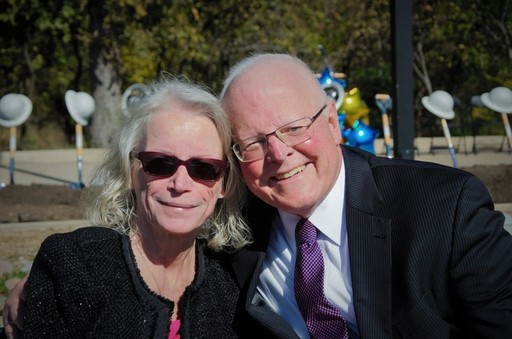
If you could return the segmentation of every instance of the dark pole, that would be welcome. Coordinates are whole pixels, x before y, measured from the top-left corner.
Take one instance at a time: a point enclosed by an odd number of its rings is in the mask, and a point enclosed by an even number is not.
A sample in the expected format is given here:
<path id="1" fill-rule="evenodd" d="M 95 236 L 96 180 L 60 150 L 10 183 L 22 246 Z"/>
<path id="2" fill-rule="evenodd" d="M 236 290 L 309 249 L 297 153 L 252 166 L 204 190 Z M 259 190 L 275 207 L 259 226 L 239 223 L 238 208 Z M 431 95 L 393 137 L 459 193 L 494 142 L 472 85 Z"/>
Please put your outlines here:
<path id="1" fill-rule="evenodd" d="M 408 159 L 414 159 L 414 122 L 415 118 L 413 102 L 413 59 L 412 36 L 413 25 L 412 22 L 412 0 L 401 1 L 397 0 L 391 0 L 391 7 L 392 63 L 393 81 L 392 98 L 393 96 L 392 119 L 394 157 Z"/>

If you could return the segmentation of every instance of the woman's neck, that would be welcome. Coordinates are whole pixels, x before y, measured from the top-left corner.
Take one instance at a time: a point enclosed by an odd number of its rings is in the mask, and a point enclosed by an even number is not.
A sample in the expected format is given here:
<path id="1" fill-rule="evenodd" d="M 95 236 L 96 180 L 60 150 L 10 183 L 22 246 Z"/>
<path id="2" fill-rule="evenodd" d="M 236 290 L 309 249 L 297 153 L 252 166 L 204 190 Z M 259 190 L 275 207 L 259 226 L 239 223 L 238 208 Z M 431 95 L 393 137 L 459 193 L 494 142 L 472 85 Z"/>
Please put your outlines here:
<path id="1" fill-rule="evenodd" d="M 195 275 L 195 241 L 186 244 L 181 241 L 173 241 L 172 238 L 164 239 L 154 239 L 139 233 L 131 232 L 130 238 L 137 266 L 143 279 L 152 291 L 174 302 L 178 310 L 180 300 L 187 286 L 191 284 Z M 179 313 L 174 311 L 171 320 L 177 319 Z"/>

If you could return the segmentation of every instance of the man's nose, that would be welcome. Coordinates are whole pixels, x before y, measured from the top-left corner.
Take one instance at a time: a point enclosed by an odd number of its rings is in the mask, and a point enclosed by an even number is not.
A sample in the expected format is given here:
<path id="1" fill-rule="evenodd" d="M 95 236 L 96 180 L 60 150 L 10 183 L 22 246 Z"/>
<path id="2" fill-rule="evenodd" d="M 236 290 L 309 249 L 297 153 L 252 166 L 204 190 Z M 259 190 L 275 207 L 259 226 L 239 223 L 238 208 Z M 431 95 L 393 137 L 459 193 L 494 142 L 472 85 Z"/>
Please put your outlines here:
<path id="1" fill-rule="evenodd" d="M 293 148 L 287 145 L 275 135 L 268 136 L 267 145 L 267 157 L 272 161 L 283 161 L 292 151 L 293 153 Z"/>

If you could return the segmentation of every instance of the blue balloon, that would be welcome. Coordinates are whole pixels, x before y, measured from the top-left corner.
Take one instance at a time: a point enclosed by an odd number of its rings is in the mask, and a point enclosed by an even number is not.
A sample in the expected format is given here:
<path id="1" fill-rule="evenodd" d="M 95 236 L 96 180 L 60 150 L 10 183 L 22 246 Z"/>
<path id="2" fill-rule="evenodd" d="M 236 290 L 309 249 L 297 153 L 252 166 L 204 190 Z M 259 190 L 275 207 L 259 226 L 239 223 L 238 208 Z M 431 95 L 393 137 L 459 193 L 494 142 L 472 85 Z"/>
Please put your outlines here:
<path id="1" fill-rule="evenodd" d="M 380 133 L 380 131 L 369 127 L 360 119 L 354 123 L 352 127 L 343 129 L 342 131 L 342 135 L 345 141 L 345 144 L 361 148 L 372 153 L 375 153 L 374 148 L 374 141 Z"/>
<path id="2" fill-rule="evenodd" d="M 341 132 L 344 128 L 344 124 L 346 119 L 346 114 L 338 113 L 338 119 Z"/>
<path id="3" fill-rule="evenodd" d="M 345 95 L 345 90 L 347 83 L 345 79 L 336 78 L 329 67 L 325 67 L 320 76 L 318 80 L 321 86 L 330 98 L 335 101 L 337 110 L 339 110 L 343 104 L 344 99 Z"/>
<path id="4" fill-rule="evenodd" d="M 332 75 L 332 71 L 327 67 L 325 67 L 321 74 L 319 79 L 318 79 L 321 85 L 328 85 L 332 83 L 332 82 L 336 82 L 340 84 L 343 88 L 344 89 L 346 89 L 347 85 L 347 83 L 345 79 L 341 79 L 333 77 Z"/>

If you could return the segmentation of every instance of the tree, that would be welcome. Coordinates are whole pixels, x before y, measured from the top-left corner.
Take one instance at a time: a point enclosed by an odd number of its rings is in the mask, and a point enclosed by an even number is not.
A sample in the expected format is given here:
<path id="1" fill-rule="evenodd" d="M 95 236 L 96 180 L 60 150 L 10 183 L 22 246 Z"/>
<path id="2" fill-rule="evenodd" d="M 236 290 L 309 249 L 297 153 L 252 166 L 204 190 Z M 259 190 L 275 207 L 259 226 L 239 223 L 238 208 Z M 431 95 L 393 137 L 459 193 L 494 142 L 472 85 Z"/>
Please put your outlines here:
<path id="1" fill-rule="evenodd" d="M 326 0 L 305 2 L 298 0 L 265 1 L 226 0 L 222 1 L 202 0 L 108 0 L 101 2 L 86 0 L 55 0 L 50 3 L 39 0 L 0 0 L 0 6 L 5 9 L 0 15 L 0 95 L 15 92 L 27 94 L 34 103 L 33 114 L 24 127 L 19 145 L 24 148 L 73 146 L 74 124 L 65 107 L 63 97 L 67 89 L 90 92 L 94 96 L 97 108 L 85 133 L 88 146 L 105 146 L 121 115 L 121 98 L 123 89 L 136 82 L 148 82 L 163 72 L 182 74 L 191 79 L 205 84 L 218 94 L 221 88 L 221 82 L 230 66 L 249 54 L 266 51 L 291 53 L 300 57 L 319 73 L 325 66 L 325 61 L 317 46 L 324 45 L 332 68 L 347 75 L 348 88 L 358 87 L 373 113 L 372 121 L 379 123 L 380 114 L 373 104 L 374 93 L 392 92 L 389 0 L 359 1 Z M 473 95 L 485 92 L 497 85 L 512 86 L 510 0 L 489 1 L 477 0 L 414 0 L 415 89 L 417 133 L 421 136 L 426 121 L 419 102 L 422 96 L 435 89 L 444 89 L 466 102 Z M 57 139 L 47 142 L 49 136 Z"/>

